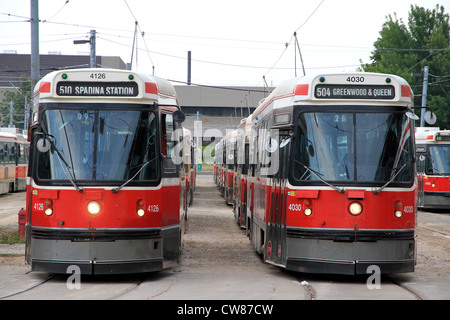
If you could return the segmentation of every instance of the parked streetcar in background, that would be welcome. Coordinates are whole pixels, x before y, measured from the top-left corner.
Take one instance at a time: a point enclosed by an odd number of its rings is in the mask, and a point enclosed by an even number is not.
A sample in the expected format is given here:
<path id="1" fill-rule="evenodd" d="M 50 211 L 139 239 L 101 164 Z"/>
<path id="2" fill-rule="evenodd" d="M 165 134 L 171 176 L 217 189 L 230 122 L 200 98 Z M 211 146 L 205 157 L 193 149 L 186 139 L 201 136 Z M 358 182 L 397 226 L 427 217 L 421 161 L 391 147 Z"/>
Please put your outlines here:
<path id="1" fill-rule="evenodd" d="M 197 168 L 195 164 L 195 147 L 192 132 L 184 127 L 183 129 L 183 139 L 182 143 L 183 149 L 183 161 L 184 169 L 186 176 L 186 183 L 187 195 L 186 200 L 187 198 L 188 205 L 192 205 L 193 202 L 196 183 Z"/>
<path id="2" fill-rule="evenodd" d="M 227 134 L 215 145 L 214 162 L 214 173 L 215 171 L 214 179 L 219 188 L 221 194 L 224 198 L 227 205 L 233 205 L 234 201 L 234 192 L 235 194 L 234 186 L 236 175 L 235 165 L 236 159 L 236 149 L 237 130 L 227 130 Z"/>
<path id="3" fill-rule="evenodd" d="M 187 203 L 187 194 L 185 169 L 175 149 L 182 137 L 181 122 L 185 118 L 178 105 L 175 90 L 168 81 L 142 73 L 110 69 L 75 69 L 48 73 L 36 86 L 30 138 L 31 150 L 27 191 L 26 259 L 33 270 L 60 273 L 66 273 L 68 266 L 77 265 L 82 274 L 110 274 L 158 271 L 177 262 L 180 254 Z"/>
<path id="4" fill-rule="evenodd" d="M 26 190 L 26 180 L 28 169 L 29 143 L 24 136 L 0 130 L 0 194 L 2 194 Z"/>
<path id="5" fill-rule="evenodd" d="M 249 142 L 251 130 L 251 114 L 248 118 L 242 119 L 241 123 L 237 129 L 237 136 L 235 150 L 236 150 L 235 165 L 235 174 L 234 197 L 234 206 L 233 210 L 236 219 L 241 228 L 246 228 L 247 215 L 248 211 L 248 207 L 251 203 L 249 200 L 249 194 L 248 185 L 252 182 L 249 178 Z"/>
<path id="6" fill-rule="evenodd" d="M 416 149 L 418 181 L 419 188 L 418 197 L 418 206 L 427 209 L 450 209 L 450 130 L 441 130 L 436 127 L 418 127 L 415 134 L 416 140 Z"/>
<path id="7" fill-rule="evenodd" d="M 414 155 L 413 93 L 407 82 L 400 77 L 386 74 L 356 73 L 352 74 L 327 74 L 296 78 L 283 82 L 260 104 L 251 117 L 249 139 L 249 157 L 238 155 L 238 159 L 249 159 L 248 187 L 251 205 L 247 205 L 247 232 L 256 251 L 263 254 L 264 261 L 290 270 L 315 273 L 354 274 L 366 274 L 369 266 L 377 265 L 382 273 L 414 272 L 416 260 L 416 197 Z"/>

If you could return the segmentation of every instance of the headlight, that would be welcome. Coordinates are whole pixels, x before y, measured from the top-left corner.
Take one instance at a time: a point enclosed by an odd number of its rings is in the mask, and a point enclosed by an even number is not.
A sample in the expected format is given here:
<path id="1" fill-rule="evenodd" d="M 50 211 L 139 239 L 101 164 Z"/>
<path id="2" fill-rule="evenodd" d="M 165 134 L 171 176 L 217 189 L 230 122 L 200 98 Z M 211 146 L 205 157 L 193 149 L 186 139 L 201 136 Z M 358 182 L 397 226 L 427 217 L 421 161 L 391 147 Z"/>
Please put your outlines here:
<path id="1" fill-rule="evenodd" d="M 401 218 L 403 214 L 404 213 L 400 210 L 395 210 L 394 215 L 396 216 L 394 217 Z"/>
<path id="2" fill-rule="evenodd" d="M 145 214 L 145 210 L 141 208 L 140 207 L 137 211 L 137 215 L 140 217 L 144 216 Z"/>
<path id="3" fill-rule="evenodd" d="M 53 213 L 53 212 L 52 208 L 46 208 L 44 212 L 47 216 L 51 216 Z"/>
<path id="4" fill-rule="evenodd" d="M 99 202 L 95 201 L 92 201 L 88 203 L 87 208 L 88 213 L 92 215 L 96 215 L 100 213 L 101 209 L 101 206 Z"/>
<path id="5" fill-rule="evenodd" d="M 304 215 L 306 216 L 310 216 L 312 213 L 312 209 L 310 208 L 305 208 L 304 211 Z"/>
<path id="6" fill-rule="evenodd" d="M 353 202 L 349 205 L 348 210 L 350 214 L 355 216 L 361 214 L 361 213 L 363 209 L 362 205 L 358 202 Z"/>

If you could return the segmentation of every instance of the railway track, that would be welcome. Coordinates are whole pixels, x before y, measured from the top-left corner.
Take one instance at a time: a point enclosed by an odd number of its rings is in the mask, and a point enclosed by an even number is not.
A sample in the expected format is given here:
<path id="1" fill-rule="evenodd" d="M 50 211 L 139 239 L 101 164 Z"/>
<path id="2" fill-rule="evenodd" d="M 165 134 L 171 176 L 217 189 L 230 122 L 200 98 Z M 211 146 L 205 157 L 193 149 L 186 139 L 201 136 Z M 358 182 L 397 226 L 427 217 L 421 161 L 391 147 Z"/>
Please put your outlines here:
<path id="1" fill-rule="evenodd" d="M 305 296 L 305 300 L 364 300 L 368 299 L 373 300 L 385 299 L 390 300 L 427 300 L 423 294 L 409 286 L 407 282 L 393 275 L 382 275 L 379 286 L 375 288 L 368 283 L 368 276 L 344 276 L 318 275 L 309 277 L 305 277 L 300 274 L 296 276 L 296 280 L 300 284 L 304 291 Z"/>
<path id="2" fill-rule="evenodd" d="M 22 295 L 35 289 L 43 285 L 51 280 L 56 276 L 50 273 L 47 277 L 37 281 L 37 282 L 29 287 L 15 291 L 11 293 L 1 296 L 0 295 L 0 300 L 2 300 L 14 298 L 18 298 L 18 296 L 20 300 L 20 295 Z M 26 273 L 29 274 L 29 273 L 30 272 Z"/>
<path id="3" fill-rule="evenodd" d="M 26 300 L 43 299 L 43 297 L 50 300 L 57 299 L 96 299 L 99 297 L 98 292 L 102 292 L 101 297 L 102 300 L 115 300 L 123 298 L 137 289 L 143 283 L 150 278 L 148 274 L 132 276 L 119 276 L 93 277 L 89 276 L 83 277 L 79 290 L 70 287 L 69 280 L 70 275 L 62 275 L 49 274 L 44 278 L 39 280 L 29 287 L 18 290 L 4 296 L 0 296 L 0 300 L 16 300 L 14 299 Z M 95 292 L 95 296 L 90 294 Z"/>

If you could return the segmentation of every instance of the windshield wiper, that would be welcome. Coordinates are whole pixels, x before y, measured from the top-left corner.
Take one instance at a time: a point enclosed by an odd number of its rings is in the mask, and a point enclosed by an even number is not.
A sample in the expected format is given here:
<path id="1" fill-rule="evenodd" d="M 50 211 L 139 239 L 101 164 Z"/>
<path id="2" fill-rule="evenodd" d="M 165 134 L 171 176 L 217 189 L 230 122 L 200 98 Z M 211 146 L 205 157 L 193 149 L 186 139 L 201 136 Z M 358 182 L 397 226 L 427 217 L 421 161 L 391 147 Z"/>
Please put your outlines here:
<path id="1" fill-rule="evenodd" d="M 302 163 L 296 159 L 293 160 L 298 163 L 313 174 L 322 182 L 329 186 L 333 189 L 341 193 L 343 193 L 345 192 L 344 188 L 340 188 L 336 186 L 335 186 L 330 183 L 326 181 L 318 175 L 321 173 L 317 172 L 317 173 L 312 169 Z"/>
<path id="2" fill-rule="evenodd" d="M 374 190 L 374 194 L 378 194 L 380 192 L 391 183 L 404 168 L 410 163 L 413 158 L 411 158 L 406 162 L 405 162 L 390 180 L 382 186 Z M 392 170 L 393 172 L 398 169 L 397 168 L 397 167 Z"/>
<path id="3" fill-rule="evenodd" d="M 63 172 L 68 179 L 78 192 L 83 192 L 83 189 L 78 186 L 74 181 L 75 177 L 74 171 L 72 167 L 68 164 L 64 157 L 57 148 L 55 142 L 52 140 L 56 140 L 54 136 L 46 133 L 43 130 L 42 132 L 37 134 L 42 134 L 43 136 L 44 141 L 48 141 L 51 145 L 51 151 L 54 151 L 56 154 L 60 163 L 63 168 Z M 67 170 L 64 170 L 64 166 L 65 168 Z M 70 176 L 73 175 L 73 177 Z"/>
<path id="4" fill-rule="evenodd" d="M 72 166 L 71 168 L 65 160 L 64 157 L 60 154 L 59 150 L 55 147 L 54 149 L 56 153 L 61 164 L 65 163 L 64 164 L 66 168 L 69 173 L 65 173 L 67 172 L 63 169 L 63 171 L 66 176 L 78 192 L 82 193 L 83 191 L 83 189 L 76 184 L 74 180 L 69 174 L 71 171 L 72 173 L 74 172 Z"/>
<path id="5" fill-rule="evenodd" d="M 114 193 L 116 193 L 120 190 L 135 178 L 146 166 L 158 158 L 158 157 L 153 158 L 153 159 L 142 164 L 140 169 L 133 175 L 133 177 L 128 180 L 118 187 L 112 189 L 113 194 Z"/>

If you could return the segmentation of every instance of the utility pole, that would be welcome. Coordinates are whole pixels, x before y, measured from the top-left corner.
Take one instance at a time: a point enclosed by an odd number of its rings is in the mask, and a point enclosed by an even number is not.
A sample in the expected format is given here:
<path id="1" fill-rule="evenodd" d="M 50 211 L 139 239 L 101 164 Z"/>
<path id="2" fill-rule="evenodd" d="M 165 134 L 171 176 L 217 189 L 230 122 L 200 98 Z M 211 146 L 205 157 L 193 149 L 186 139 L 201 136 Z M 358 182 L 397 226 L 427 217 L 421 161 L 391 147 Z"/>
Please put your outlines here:
<path id="1" fill-rule="evenodd" d="M 423 81 L 422 99 L 421 112 L 420 123 L 420 127 L 424 127 L 424 120 L 426 103 L 427 93 L 428 80 L 429 66 L 425 66 L 424 68 Z"/>
<path id="2" fill-rule="evenodd" d="M 38 0 L 30 0 L 31 18 L 31 73 L 31 92 L 32 106 L 33 104 L 33 94 L 35 86 L 39 80 L 40 76 L 40 71 L 39 48 L 39 19 L 38 4 Z"/>
<path id="3" fill-rule="evenodd" d="M 96 30 L 90 30 L 90 68 L 95 68 L 97 67 L 96 60 Z"/>
<path id="4" fill-rule="evenodd" d="M 14 103 L 12 100 L 10 103 L 10 120 L 8 128 L 9 126 L 9 128 L 13 128 L 15 127 L 13 121 L 14 107 Z"/>
<path id="5" fill-rule="evenodd" d="M 25 100 L 24 102 L 25 106 L 24 107 L 25 111 L 24 118 L 24 130 L 27 130 L 28 128 L 28 124 L 29 116 L 28 118 L 29 112 L 28 105 L 27 96 L 25 96 Z"/>
<path id="6" fill-rule="evenodd" d="M 82 44 L 89 43 L 90 45 L 90 68 L 95 68 L 97 67 L 96 60 L 96 30 L 90 30 L 90 36 L 89 40 L 74 40 L 73 43 L 76 44 Z"/>
<path id="7" fill-rule="evenodd" d="M 188 59 L 187 74 L 188 72 L 187 77 L 187 85 L 191 85 L 191 51 L 188 51 Z"/>

